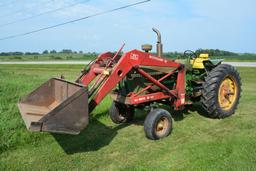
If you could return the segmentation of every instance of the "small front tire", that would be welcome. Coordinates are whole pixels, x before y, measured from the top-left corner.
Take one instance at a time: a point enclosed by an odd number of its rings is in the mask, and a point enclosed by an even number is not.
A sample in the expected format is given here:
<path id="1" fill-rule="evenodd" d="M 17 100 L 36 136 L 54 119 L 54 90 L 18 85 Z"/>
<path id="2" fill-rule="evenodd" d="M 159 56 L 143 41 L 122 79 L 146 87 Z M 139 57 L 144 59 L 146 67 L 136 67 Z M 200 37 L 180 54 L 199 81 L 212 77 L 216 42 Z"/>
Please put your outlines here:
<path id="1" fill-rule="evenodd" d="M 126 105 L 115 102 L 113 102 L 109 110 L 109 114 L 112 121 L 117 124 L 125 123 L 129 122 L 133 119 L 134 113 L 134 108 L 126 106 Z"/>
<path id="2" fill-rule="evenodd" d="M 169 112 L 163 109 L 155 109 L 149 113 L 146 118 L 144 124 L 144 130 L 147 138 L 151 139 L 152 140 L 156 140 L 161 139 L 169 135 L 172 131 L 172 118 Z"/>

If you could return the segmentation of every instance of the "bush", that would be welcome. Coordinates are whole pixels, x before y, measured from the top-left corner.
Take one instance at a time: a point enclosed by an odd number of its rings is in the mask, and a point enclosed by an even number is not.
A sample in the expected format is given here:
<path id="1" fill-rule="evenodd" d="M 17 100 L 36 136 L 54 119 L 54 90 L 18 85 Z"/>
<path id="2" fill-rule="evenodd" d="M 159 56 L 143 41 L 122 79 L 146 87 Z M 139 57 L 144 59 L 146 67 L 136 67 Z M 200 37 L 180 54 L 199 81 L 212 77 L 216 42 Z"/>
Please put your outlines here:
<path id="1" fill-rule="evenodd" d="M 13 56 L 11 57 L 10 58 L 10 59 L 15 60 L 22 60 L 22 57 L 20 56 Z"/>
<path id="2" fill-rule="evenodd" d="M 66 59 L 68 60 L 73 59 L 73 56 L 67 56 Z"/>
<path id="3" fill-rule="evenodd" d="M 63 58 L 58 56 L 50 56 L 50 59 L 57 60 L 63 60 Z"/>

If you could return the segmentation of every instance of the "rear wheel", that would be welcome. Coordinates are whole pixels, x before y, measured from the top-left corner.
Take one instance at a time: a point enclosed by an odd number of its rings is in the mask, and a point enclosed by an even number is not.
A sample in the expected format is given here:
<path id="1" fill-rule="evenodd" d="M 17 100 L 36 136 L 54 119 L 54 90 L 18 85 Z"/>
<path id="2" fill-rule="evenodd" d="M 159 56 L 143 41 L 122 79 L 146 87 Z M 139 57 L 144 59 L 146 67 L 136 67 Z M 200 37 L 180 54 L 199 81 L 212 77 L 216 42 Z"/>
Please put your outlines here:
<path id="1" fill-rule="evenodd" d="M 203 86 L 201 101 L 203 109 L 204 109 L 209 117 L 216 118 L 224 118 L 229 116 L 233 114 L 235 111 L 239 102 L 241 91 L 241 79 L 238 72 L 237 71 L 233 66 L 224 64 L 221 64 L 212 70 L 206 78 L 204 83 Z"/>
<path id="2" fill-rule="evenodd" d="M 134 108 L 126 106 L 126 105 L 115 102 L 113 102 L 109 110 L 109 114 L 112 121 L 117 124 L 130 122 L 133 118 L 134 114 Z"/>
<path id="3" fill-rule="evenodd" d="M 160 139 L 165 137 L 169 135 L 171 133 L 172 129 L 172 120 L 171 116 L 169 112 L 163 109 L 155 109 L 149 113 L 146 118 L 144 124 L 144 130 L 147 138 L 154 140 Z"/>

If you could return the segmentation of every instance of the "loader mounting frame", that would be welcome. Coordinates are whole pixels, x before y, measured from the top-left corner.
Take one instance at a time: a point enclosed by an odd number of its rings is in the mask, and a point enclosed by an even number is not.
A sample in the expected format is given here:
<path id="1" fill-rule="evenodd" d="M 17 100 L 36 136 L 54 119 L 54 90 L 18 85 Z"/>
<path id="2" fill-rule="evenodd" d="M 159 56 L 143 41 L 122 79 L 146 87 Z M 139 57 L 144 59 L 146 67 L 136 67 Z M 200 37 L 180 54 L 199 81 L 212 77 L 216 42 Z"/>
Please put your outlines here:
<path id="1" fill-rule="evenodd" d="M 168 99 L 170 104 L 174 106 L 177 111 L 181 106 L 185 105 L 185 77 L 186 73 L 184 65 L 174 61 L 155 56 L 151 54 L 137 50 L 133 50 L 122 55 L 123 56 L 117 55 L 122 51 L 123 45 L 116 54 L 110 53 L 105 53 L 101 55 L 91 64 L 90 63 L 89 69 L 84 71 L 82 75 L 79 77 L 78 82 L 82 84 L 87 87 L 89 87 L 89 84 L 95 81 L 91 87 L 89 91 L 89 113 L 102 101 L 104 97 L 112 91 L 116 86 L 122 80 L 126 77 L 127 73 L 131 71 L 132 69 L 152 83 L 146 87 L 138 92 L 133 92 L 129 93 L 126 97 L 123 97 L 125 103 L 129 105 L 139 105 L 145 103 Z M 168 73 L 163 73 L 166 75 L 161 78 L 157 80 L 152 76 L 148 73 L 143 70 L 142 67 L 168 67 L 171 71 Z M 161 83 L 161 82 L 169 77 L 174 74 L 177 74 L 177 79 L 174 87 L 167 87 Z M 162 91 L 157 92 L 153 93 L 144 93 L 153 86 L 158 86 Z M 120 95 L 113 93 L 112 97 L 117 100 Z"/>

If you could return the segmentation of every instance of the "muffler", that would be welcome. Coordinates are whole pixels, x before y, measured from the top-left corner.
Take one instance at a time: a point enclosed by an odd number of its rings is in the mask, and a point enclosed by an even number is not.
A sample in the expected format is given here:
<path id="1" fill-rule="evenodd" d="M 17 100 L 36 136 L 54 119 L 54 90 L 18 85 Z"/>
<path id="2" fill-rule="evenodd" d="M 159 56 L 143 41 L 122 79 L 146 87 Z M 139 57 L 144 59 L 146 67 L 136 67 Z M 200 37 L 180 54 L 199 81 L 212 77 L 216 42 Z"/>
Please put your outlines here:
<path id="1" fill-rule="evenodd" d="M 35 131 L 39 131 L 56 133 L 75 134 L 79 134 L 88 124 L 88 93 L 87 88 L 82 85 L 61 79 L 56 78 L 52 78 L 46 82 L 39 87 L 28 95 L 24 97 L 22 97 L 18 103 L 18 107 L 28 130 Z"/>

